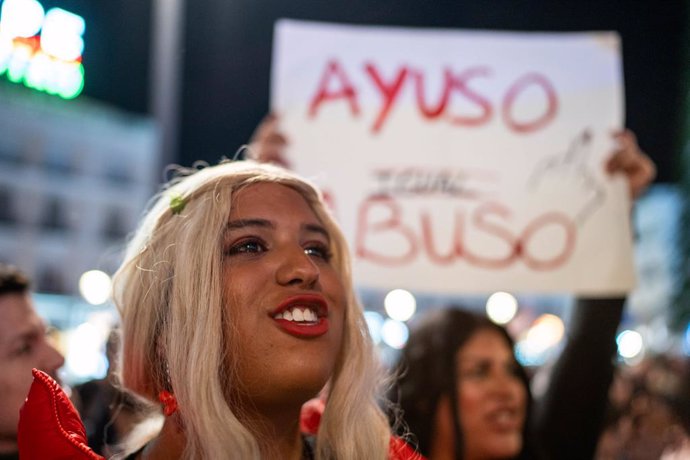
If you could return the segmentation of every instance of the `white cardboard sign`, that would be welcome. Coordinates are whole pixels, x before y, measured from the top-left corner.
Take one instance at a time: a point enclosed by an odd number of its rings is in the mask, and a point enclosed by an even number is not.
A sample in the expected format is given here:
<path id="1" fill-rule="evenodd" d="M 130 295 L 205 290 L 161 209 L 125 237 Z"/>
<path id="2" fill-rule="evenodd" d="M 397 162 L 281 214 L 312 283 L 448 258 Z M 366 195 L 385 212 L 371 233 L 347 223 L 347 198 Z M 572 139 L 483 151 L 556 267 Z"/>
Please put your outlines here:
<path id="1" fill-rule="evenodd" d="M 623 95 L 619 36 L 614 33 L 518 33 L 350 26 L 283 20 L 275 28 L 271 97 L 273 111 L 280 115 L 281 127 L 289 139 L 288 157 L 296 171 L 316 182 L 326 194 L 352 248 L 356 284 L 366 287 L 407 289 L 443 293 L 472 293 L 505 290 L 516 292 L 569 292 L 587 295 L 622 294 L 634 285 L 628 199 L 624 179 L 607 176 L 602 165 L 614 146 L 612 133 L 623 125 Z"/>

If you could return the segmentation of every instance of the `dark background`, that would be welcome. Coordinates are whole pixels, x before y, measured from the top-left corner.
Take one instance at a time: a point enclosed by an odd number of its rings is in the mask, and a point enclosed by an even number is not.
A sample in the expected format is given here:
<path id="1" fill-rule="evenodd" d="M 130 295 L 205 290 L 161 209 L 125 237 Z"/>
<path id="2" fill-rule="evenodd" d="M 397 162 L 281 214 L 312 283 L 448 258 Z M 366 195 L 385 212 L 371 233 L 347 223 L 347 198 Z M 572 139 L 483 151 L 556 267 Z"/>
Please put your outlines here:
<path id="1" fill-rule="evenodd" d="M 179 162 L 187 166 L 199 159 L 214 162 L 224 155 L 231 156 L 248 138 L 269 107 L 269 81 L 273 26 L 276 19 L 282 17 L 359 24 L 528 31 L 569 31 L 616 30 L 622 35 L 627 124 L 638 136 L 640 144 L 655 160 L 659 169 L 659 182 L 675 182 L 681 179 L 681 153 L 685 138 L 684 125 L 685 121 L 687 82 L 689 8 L 687 0 L 610 0 L 588 1 L 524 0 L 350 0 L 346 2 L 263 0 L 186 0 L 184 44 L 178 55 L 183 65 Z M 85 94 L 133 112 L 148 113 L 149 59 L 150 55 L 152 0 L 41 0 L 45 7 L 59 6 L 85 16 L 86 23 L 84 63 L 86 70 Z"/>

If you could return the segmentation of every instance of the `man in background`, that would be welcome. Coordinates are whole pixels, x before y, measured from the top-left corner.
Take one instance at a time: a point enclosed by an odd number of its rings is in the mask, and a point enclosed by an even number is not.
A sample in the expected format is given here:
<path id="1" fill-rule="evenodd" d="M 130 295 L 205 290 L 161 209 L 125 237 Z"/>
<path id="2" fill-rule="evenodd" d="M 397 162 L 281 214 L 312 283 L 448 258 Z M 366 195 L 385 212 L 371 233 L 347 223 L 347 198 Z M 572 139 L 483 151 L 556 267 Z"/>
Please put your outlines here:
<path id="1" fill-rule="evenodd" d="M 17 430 L 20 409 L 26 397 L 32 382 L 32 368 L 37 368 L 56 378 L 57 370 L 64 364 L 64 358 L 49 341 L 46 335 L 46 326 L 34 309 L 30 293 L 30 281 L 26 275 L 14 267 L 0 263 L 0 460 L 18 459 Z"/>

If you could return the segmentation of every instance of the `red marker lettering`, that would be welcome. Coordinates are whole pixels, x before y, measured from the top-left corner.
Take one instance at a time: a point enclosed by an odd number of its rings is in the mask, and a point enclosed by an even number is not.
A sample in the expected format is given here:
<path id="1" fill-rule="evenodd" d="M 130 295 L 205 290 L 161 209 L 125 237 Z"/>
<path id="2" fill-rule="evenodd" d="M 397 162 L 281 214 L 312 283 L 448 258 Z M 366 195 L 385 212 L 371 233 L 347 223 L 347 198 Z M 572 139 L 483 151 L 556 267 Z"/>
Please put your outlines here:
<path id="1" fill-rule="evenodd" d="M 468 100 L 472 102 L 481 108 L 481 113 L 477 116 L 471 116 L 451 115 L 451 122 L 458 125 L 473 126 L 478 126 L 487 123 L 491 118 L 493 114 L 493 109 L 490 101 L 485 98 L 474 91 L 468 86 L 468 81 L 476 77 L 487 76 L 491 73 L 487 67 L 478 67 L 469 69 L 459 75 L 451 76 L 450 83 L 454 89 L 460 93 Z"/>
<path id="2" fill-rule="evenodd" d="M 502 108 L 503 118 L 506 125 L 514 131 L 520 133 L 528 133 L 543 128 L 556 117 L 558 103 L 555 90 L 551 83 L 542 75 L 536 73 L 532 73 L 524 76 L 515 82 L 508 90 L 504 100 Z M 515 101 L 520 93 L 527 87 L 533 84 L 538 85 L 543 89 L 546 96 L 547 105 L 546 109 L 542 115 L 531 121 L 519 121 L 515 120 L 512 112 Z"/>
<path id="3" fill-rule="evenodd" d="M 374 82 L 382 97 L 383 103 L 375 122 L 372 127 L 372 131 L 376 133 L 381 129 L 399 93 L 408 72 L 407 67 L 402 67 L 393 81 L 389 83 L 384 82 L 375 66 L 368 62 L 365 66 L 365 70 Z"/>
<path id="4" fill-rule="evenodd" d="M 402 224 L 400 207 L 393 199 L 386 197 L 374 197 L 366 200 L 360 208 L 359 213 L 357 231 L 355 239 L 356 252 L 357 256 L 382 265 L 401 265 L 413 261 L 418 254 L 414 232 Z M 367 236 L 371 233 L 384 233 L 388 232 L 393 236 L 397 235 L 403 237 L 406 246 L 399 254 L 391 255 L 386 255 L 367 245 Z M 373 206 L 389 211 L 390 218 L 377 222 L 370 222 L 371 217 L 370 210 Z"/>
<path id="5" fill-rule="evenodd" d="M 506 245 L 508 250 L 505 256 L 497 258 L 483 257 L 474 253 L 466 246 L 462 247 L 461 255 L 472 265 L 483 268 L 494 269 L 506 268 L 514 263 L 517 258 L 517 253 L 516 248 L 518 244 L 516 237 L 507 229 L 486 219 L 490 216 L 494 215 L 506 221 L 510 216 L 510 211 L 504 206 L 499 203 L 493 202 L 489 202 L 481 205 L 476 209 L 473 215 L 473 222 L 477 229 L 494 236 L 503 241 Z"/>
<path id="6" fill-rule="evenodd" d="M 357 99 L 357 93 L 354 87 L 350 82 L 345 72 L 340 65 L 337 60 L 332 60 L 327 63 L 326 69 L 321 79 L 317 93 L 310 103 L 309 114 L 311 118 L 315 117 L 320 106 L 323 102 L 344 99 L 349 103 L 352 114 L 355 116 L 359 116 L 359 107 Z M 337 81 L 339 88 L 334 90 L 330 89 L 331 81 Z"/>

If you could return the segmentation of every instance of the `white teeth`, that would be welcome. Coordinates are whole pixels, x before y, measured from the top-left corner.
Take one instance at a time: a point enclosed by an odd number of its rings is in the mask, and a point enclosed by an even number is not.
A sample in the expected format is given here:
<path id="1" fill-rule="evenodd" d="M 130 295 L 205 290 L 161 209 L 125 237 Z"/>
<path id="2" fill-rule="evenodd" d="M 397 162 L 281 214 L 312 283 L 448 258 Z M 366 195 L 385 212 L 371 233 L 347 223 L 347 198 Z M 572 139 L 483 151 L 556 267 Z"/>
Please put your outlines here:
<path id="1" fill-rule="evenodd" d="M 293 308 L 277 314 L 274 318 L 277 319 L 284 319 L 289 321 L 304 322 L 316 322 L 318 318 L 317 314 L 312 310 L 308 308 L 300 309 L 302 308 L 293 307 Z"/>

